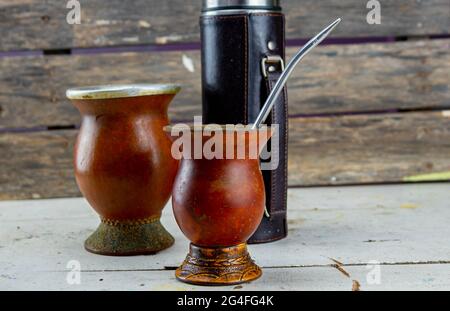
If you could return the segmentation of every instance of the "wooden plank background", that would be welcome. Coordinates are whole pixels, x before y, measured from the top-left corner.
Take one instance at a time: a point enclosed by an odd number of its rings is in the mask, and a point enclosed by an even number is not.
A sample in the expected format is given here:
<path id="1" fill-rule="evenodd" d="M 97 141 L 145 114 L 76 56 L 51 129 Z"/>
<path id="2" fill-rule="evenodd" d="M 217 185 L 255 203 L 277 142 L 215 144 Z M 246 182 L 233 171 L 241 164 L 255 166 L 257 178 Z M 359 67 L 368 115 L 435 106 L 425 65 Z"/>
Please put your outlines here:
<path id="1" fill-rule="evenodd" d="M 290 80 L 289 97 L 290 116 L 375 111 L 394 111 L 400 109 L 450 108 L 449 82 L 450 78 L 450 42 L 446 40 L 433 40 L 383 44 L 347 45 L 333 45 L 320 47 L 304 60 Z M 80 120 L 78 112 L 65 97 L 65 90 L 71 86 L 102 84 L 106 83 L 161 82 L 175 81 L 184 85 L 183 91 L 177 96 L 170 108 L 170 113 L 173 121 L 192 120 L 194 115 L 201 115 L 200 62 L 200 51 L 176 51 L 174 52 L 132 53 L 115 53 L 62 56 L 32 56 L 0 58 L 0 129 L 14 127 L 19 124 L 27 127 L 46 126 L 64 126 L 78 124 Z M 183 57 L 193 61 L 195 72 L 189 72 L 183 65 Z M 288 53 L 289 58 L 297 48 L 289 48 Z"/>
<path id="2" fill-rule="evenodd" d="M 447 113 L 441 112 L 362 115 L 350 116 L 299 118 L 291 119 L 289 139 L 289 186 L 303 186 L 390 182 L 401 182 L 408 177 L 435 172 L 450 172 L 450 109 Z M 72 130 L 57 130 L 29 133 L 9 133 L 0 135 L 0 146 L 2 153 L 0 160 L 0 184 L 1 190 L 0 199 L 17 199 L 74 196 L 79 195 L 73 176 L 72 160 L 73 144 L 78 131 Z"/>
<path id="3" fill-rule="evenodd" d="M 137 44 L 161 44 L 199 41 L 198 17 L 201 6 L 201 0 L 127 0 L 80 0 L 82 16 L 82 24 L 73 26 L 66 23 L 67 10 L 65 0 L 0 0 L 0 25 L 1 33 L 0 50 L 49 49 L 80 47 L 98 47 Z M 450 28 L 448 0 L 428 0 L 412 1 L 382 0 L 382 25 L 376 26 L 367 24 L 366 17 L 368 11 L 366 7 L 367 1 L 361 0 L 282 0 L 282 5 L 287 15 L 287 38 L 292 39 L 310 37 L 337 17 L 343 17 L 343 22 L 331 36 L 338 37 L 392 36 L 448 34 Z"/>
<path id="4" fill-rule="evenodd" d="M 382 25 L 366 24 L 366 1 L 356 0 L 341 1 L 283 0 L 282 4 L 287 16 L 287 35 L 291 45 L 297 45 L 337 16 L 344 18 L 330 45 L 321 46 L 303 61 L 289 83 L 290 133 L 289 184 L 294 187 L 303 186 L 400 182 L 412 180 L 446 180 L 450 173 L 450 60 L 448 32 L 450 28 L 450 3 L 446 0 L 410 1 L 382 0 Z M 74 182 L 72 168 L 72 150 L 80 115 L 64 97 L 67 87 L 108 83 L 175 82 L 183 84 L 184 88 L 169 109 L 173 121 L 190 121 L 194 115 L 201 115 L 200 76 L 200 57 L 198 49 L 198 20 L 200 1 L 154 1 L 150 0 L 118 1 L 81 0 L 82 24 L 71 26 L 66 23 L 66 1 L 0 0 L 0 162 L 0 199 L 50 198 L 80 195 Z M 183 65 L 183 59 L 194 63 L 194 73 Z M 288 58 L 295 52 L 296 46 L 288 49 Z M 60 49 L 64 49 L 64 55 L 53 55 Z"/>

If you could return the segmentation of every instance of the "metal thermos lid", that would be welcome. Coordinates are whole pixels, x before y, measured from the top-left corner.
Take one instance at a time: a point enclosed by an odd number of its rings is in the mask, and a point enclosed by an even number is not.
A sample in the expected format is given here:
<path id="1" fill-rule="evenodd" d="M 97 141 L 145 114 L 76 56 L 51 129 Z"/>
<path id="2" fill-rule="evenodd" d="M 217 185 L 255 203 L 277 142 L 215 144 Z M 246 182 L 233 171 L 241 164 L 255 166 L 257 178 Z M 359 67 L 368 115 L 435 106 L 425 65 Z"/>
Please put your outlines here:
<path id="1" fill-rule="evenodd" d="M 231 10 L 281 10 L 280 5 L 280 0 L 203 0 L 203 11 Z"/>

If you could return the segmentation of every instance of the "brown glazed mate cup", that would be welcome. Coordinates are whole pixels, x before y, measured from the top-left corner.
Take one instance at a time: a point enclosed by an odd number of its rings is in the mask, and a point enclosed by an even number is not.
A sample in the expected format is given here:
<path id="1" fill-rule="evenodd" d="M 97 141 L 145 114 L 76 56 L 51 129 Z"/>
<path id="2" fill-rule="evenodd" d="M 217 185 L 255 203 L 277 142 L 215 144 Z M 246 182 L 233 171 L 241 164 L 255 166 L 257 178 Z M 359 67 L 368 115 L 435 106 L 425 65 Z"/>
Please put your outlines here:
<path id="1" fill-rule="evenodd" d="M 180 89 L 177 85 L 138 84 L 132 85 L 102 86 L 71 89 L 67 91 L 67 96 L 78 109 L 82 116 L 82 122 L 75 146 L 74 157 L 75 177 L 80 190 L 90 204 L 100 216 L 102 222 L 97 229 L 85 242 L 85 248 L 90 252 L 103 255 L 118 256 L 153 254 L 169 247 L 174 243 L 174 239 L 160 223 L 161 212 L 169 199 L 178 167 L 178 161 L 171 156 L 171 141 L 162 129 L 169 123 L 167 112 L 170 102 Z"/>
<path id="2" fill-rule="evenodd" d="M 192 284 L 201 285 L 233 285 L 248 282 L 259 278 L 262 272 L 249 255 L 246 242 L 256 230 L 263 216 L 265 203 L 265 191 L 263 179 L 259 164 L 258 154 L 265 145 L 272 134 L 271 129 L 266 127 L 265 130 L 223 131 L 223 154 L 225 158 L 227 145 L 232 147 L 235 155 L 225 159 L 195 159 L 193 149 L 186 151 L 184 147 L 180 148 L 179 156 L 181 160 L 180 167 L 174 185 L 172 197 L 173 210 L 177 223 L 186 237 L 191 241 L 190 250 L 184 262 L 176 271 L 176 277 L 181 281 Z M 199 129 L 189 128 L 191 135 L 192 145 L 196 134 L 203 148 L 211 137 L 203 132 L 201 125 Z M 256 152 L 249 152 L 250 141 L 259 142 Z M 237 158 L 237 149 L 245 147 L 245 157 Z M 170 134 L 174 143 L 179 138 L 175 130 Z M 166 127 L 166 132 L 171 132 L 174 127 Z"/>

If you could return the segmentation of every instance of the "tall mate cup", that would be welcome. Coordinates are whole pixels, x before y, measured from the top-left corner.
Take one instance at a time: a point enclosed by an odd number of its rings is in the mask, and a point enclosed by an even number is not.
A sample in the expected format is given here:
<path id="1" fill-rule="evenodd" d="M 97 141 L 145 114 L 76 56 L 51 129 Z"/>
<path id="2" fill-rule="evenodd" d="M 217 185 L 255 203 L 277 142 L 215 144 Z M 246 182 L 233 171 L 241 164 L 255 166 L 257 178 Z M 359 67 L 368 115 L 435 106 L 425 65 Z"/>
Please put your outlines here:
<path id="1" fill-rule="evenodd" d="M 285 20 L 278 0 L 204 0 L 201 19 L 202 59 L 203 120 L 205 124 L 250 124 L 254 122 L 270 92 L 274 86 L 284 68 L 285 54 Z M 278 125 L 278 129 L 267 146 L 272 155 L 269 159 L 261 160 L 266 197 L 266 213 L 255 234 L 250 238 L 249 243 L 262 243 L 274 241 L 284 238 L 287 234 L 286 210 L 287 204 L 287 186 L 288 122 L 287 93 L 285 89 L 267 120 L 267 125 Z"/>

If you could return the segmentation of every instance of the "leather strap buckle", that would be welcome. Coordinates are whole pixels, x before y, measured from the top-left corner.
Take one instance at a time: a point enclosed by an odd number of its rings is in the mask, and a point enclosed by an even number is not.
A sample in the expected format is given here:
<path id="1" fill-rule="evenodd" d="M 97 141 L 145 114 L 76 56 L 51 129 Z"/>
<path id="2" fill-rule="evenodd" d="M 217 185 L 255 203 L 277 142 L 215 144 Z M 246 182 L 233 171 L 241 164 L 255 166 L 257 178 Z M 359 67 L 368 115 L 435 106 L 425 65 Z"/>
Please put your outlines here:
<path id="1" fill-rule="evenodd" d="M 266 78 L 268 77 L 268 72 L 266 71 L 269 70 L 269 72 L 273 72 L 277 69 L 273 66 L 269 66 L 269 68 L 267 69 L 267 63 L 268 64 L 279 64 L 281 68 L 282 72 L 283 71 L 285 70 L 285 66 L 283 58 L 277 55 L 276 56 L 270 55 L 263 58 L 261 63 L 263 76 Z"/>

